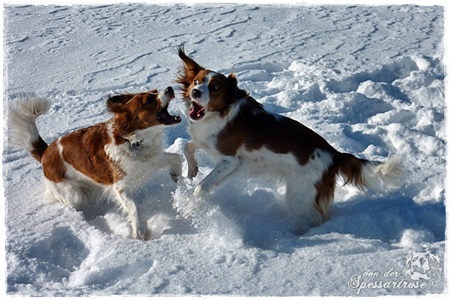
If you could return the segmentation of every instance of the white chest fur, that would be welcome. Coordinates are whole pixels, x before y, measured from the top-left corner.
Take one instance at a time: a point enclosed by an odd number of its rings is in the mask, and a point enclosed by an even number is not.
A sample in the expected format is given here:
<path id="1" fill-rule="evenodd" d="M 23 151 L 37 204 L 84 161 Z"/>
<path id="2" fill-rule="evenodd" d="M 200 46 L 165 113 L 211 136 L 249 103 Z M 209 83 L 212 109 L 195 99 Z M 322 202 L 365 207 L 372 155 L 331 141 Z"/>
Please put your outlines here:
<path id="1" fill-rule="evenodd" d="M 227 124 L 231 122 L 238 113 L 240 108 L 240 101 L 237 101 L 233 106 L 229 113 L 223 118 L 218 112 L 207 112 L 204 118 L 200 121 L 190 121 L 189 132 L 192 139 L 196 145 L 206 151 L 213 160 L 217 161 L 224 156 L 217 150 L 218 134 L 225 128 Z"/>
<path id="2" fill-rule="evenodd" d="M 206 151 L 211 158 L 215 160 L 219 159 L 222 156 L 216 147 L 218 134 L 223 130 L 227 123 L 227 118 L 222 118 L 219 114 L 215 113 L 208 116 L 200 122 L 191 122 L 189 128 L 189 132 L 194 142 L 201 148 Z"/>
<path id="3" fill-rule="evenodd" d="M 151 173 L 162 167 L 164 154 L 162 146 L 163 140 L 163 128 L 152 127 L 152 128 L 135 132 L 133 136 L 127 138 L 128 142 L 124 143 L 118 145 L 114 142 L 105 145 L 105 151 L 112 161 L 113 160 L 125 174 L 126 187 L 132 189 L 147 181 Z M 111 138 L 112 136 L 112 131 L 109 131 Z"/>

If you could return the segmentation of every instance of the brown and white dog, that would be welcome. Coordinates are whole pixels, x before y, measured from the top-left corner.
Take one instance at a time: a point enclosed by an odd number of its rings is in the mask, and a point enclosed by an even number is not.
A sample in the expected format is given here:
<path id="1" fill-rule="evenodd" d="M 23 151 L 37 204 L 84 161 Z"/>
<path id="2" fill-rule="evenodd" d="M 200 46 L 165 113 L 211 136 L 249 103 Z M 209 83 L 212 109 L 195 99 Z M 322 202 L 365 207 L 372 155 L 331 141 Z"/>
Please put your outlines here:
<path id="1" fill-rule="evenodd" d="M 185 54 L 184 50 L 180 48 L 178 53 L 184 64 L 177 79 L 187 103 L 189 119 L 189 132 L 192 139 L 186 146 L 184 151 L 188 164 L 188 178 L 196 177 L 198 167 L 195 157 L 195 149 L 202 148 L 216 162 L 216 166 L 196 187 L 193 194 L 195 198 L 202 198 L 215 186 L 239 168 L 244 168 L 250 175 L 265 176 L 276 179 L 286 183 L 286 202 L 289 218 L 297 232 L 302 233 L 326 220 L 330 204 L 333 201 L 337 175 L 343 176 L 346 184 L 351 183 L 361 189 L 368 188 L 391 191 L 401 187 L 403 170 L 399 159 L 392 158 L 383 163 L 379 163 L 361 159 L 347 153 L 342 153 L 333 148 L 326 140 L 310 129 L 292 119 L 268 112 L 245 91 L 239 88 L 234 73 L 227 76 L 204 68 Z"/>
<path id="2" fill-rule="evenodd" d="M 132 229 L 132 238 L 150 239 L 150 233 L 145 220 L 141 217 L 134 200 L 130 198 L 131 191 L 147 180 L 153 171 L 169 166 L 172 177 L 177 178 L 181 172 L 181 160 L 179 155 L 163 152 L 162 145 L 163 131 L 164 127 L 180 123 L 181 119 L 168 113 L 168 104 L 174 97 L 173 87 L 168 87 L 160 94 L 155 90 L 143 93 L 112 96 L 107 101 L 107 109 L 115 115 L 110 120 L 93 126 L 77 130 L 59 138 L 49 145 L 41 138 L 36 125 L 36 118 L 49 110 L 51 105 L 49 100 L 37 97 L 23 97 L 11 105 L 9 116 L 10 139 L 12 143 L 26 149 L 42 164 L 48 195 L 56 199 L 64 205 L 71 206 L 78 210 L 90 209 L 96 201 L 105 198 L 114 200 L 126 213 Z"/>

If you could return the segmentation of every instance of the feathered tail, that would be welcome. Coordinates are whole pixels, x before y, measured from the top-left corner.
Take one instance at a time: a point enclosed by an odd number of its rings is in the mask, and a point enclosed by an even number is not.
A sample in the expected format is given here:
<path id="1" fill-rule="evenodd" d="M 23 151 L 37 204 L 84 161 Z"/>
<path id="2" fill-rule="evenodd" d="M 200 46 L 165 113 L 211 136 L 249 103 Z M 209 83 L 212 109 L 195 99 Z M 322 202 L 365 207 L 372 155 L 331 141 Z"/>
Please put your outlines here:
<path id="1" fill-rule="evenodd" d="M 342 153 L 339 158 L 340 164 L 339 173 L 344 177 L 346 184 L 353 184 L 362 190 L 369 189 L 382 192 L 389 192 L 397 190 L 402 186 L 405 178 L 405 171 L 400 156 L 393 156 L 389 158 L 384 162 L 376 162 L 360 159 L 350 154 Z"/>
<path id="2" fill-rule="evenodd" d="M 36 126 L 36 118 L 48 112 L 51 106 L 51 101 L 49 100 L 32 95 L 22 95 L 13 103 L 9 107 L 8 118 L 9 140 L 11 144 L 28 150 L 32 155 L 32 156 L 40 162 L 43 154 L 49 145 L 45 142 L 41 137 Z"/>

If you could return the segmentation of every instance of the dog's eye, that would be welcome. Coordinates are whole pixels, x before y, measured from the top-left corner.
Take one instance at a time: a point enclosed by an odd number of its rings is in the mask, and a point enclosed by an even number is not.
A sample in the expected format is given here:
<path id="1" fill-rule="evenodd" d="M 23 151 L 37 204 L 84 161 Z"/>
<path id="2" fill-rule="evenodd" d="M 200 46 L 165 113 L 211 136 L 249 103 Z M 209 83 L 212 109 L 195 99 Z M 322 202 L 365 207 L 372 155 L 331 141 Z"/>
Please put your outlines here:
<path id="1" fill-rule="evenodd" d="M 198 85 L 199 84 L 199 80 L 195 80 L 194 83 L 196 85 Z"/>
<path id="2" fill-rule="evenodd" d="M 214 84 L 210 86 L 210 89 L 213 91 L 218 91 L 219 90 L 219 86 L 216 84 Z"/>

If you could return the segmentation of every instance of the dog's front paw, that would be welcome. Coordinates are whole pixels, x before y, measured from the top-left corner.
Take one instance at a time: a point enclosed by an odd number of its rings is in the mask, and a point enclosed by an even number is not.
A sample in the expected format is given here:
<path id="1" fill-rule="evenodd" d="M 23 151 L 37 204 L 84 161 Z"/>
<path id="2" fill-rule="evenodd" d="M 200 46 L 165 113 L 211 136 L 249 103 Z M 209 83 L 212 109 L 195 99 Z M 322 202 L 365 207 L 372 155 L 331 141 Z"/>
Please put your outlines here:
<path id="1" fill-rule="evenodd" d="M 206 195 L 206 191 L 205 190 L 201 184 L 200 184 L 195 187 L 193 194 L 194 201 L 197 200 L 203 201 Z"/>
<path id="2" fill-rule="evenodd" d="M 175 183 L 178 183 L 179 181 L 180 174 L 176 172 L 171 171 L 170 174 L 170 175 L 172 179 Z"/>
<path id="3" fill-rule="evenodd" d="M 144 222 L 139 226 L 140 227 L 133 230 L 132 234 L 132 238 L 135 239 L 146 240 L 150 240 L 151 235 L 151 231 L 150 230 L 147 226 L 147 224 L 148 223 Z"/>
<path id="4" fill-rule="evenodd" d="M 188 173 L 187 175 L 188 179 L 192 180 L 193 178 L 197 176 L 198 172 L 198 167 L 196 166 L 192 168 L 190 168 L 188 169 Z"/>
<path id="5" fill-rule="evenodd" d="M 171 168 L 170 174 L 172 179 L 175 183 L 178 183 L 180 176 L 181 178 L 182 171 L 181 164 L 181 160 L 179 164 L 176 164 L 176 166 Z"/>

